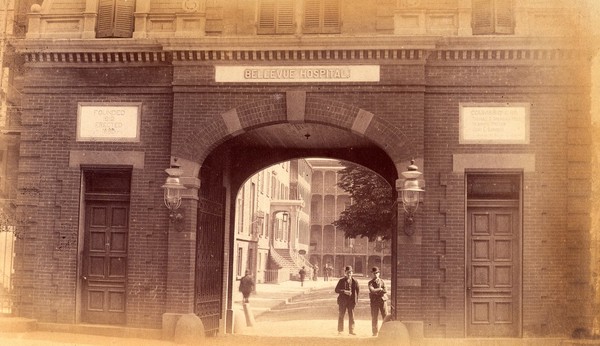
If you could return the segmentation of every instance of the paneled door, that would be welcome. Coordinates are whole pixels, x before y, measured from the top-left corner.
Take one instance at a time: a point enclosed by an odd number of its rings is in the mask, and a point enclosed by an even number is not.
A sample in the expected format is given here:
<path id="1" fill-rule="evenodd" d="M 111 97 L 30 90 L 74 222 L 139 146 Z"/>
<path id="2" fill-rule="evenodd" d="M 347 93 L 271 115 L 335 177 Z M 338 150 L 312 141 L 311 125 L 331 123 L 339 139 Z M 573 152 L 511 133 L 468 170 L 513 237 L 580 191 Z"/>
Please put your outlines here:
<path id="1" fill-rule="evenodd" d="M 520 311 L 521 307 L 520 290 L 520 223 L 518 203 L 507 201 L 490 201 L 484 205 L 469 204 L 467 211 L 467 328 L 468 336 L 485 337 L 515 337 L 520 335 Z"/>
<path id="2" fill-rule="evenodd" d="M 129 202 L 117 201 L 86 201 L 86 219 L 84 239 L 83 264 L 82 272 L 83 276 L 82 297 L 82 321 L 87 323 L 110 324 L 125 324 L 127 261 L 127 250 L 129 207 Z"/>

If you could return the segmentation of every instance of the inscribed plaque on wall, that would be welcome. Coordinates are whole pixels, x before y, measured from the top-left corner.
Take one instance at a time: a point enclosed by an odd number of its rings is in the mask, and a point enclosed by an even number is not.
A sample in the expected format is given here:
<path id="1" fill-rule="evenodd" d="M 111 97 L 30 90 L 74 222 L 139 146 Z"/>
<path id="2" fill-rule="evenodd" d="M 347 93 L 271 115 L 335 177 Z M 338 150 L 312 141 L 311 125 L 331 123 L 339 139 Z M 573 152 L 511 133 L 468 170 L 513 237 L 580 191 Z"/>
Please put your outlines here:
<path id="1" fill-rule="evenodd" d="M 523 103 L 489 103 L 485 104 L 460 104 L 459 117 L 459 144 L 529 144 L 530 136 L 530 115 L 529 104 Z"/>
<path id="2" fill-rule="evenodd" d="M 284 83 L 307 82 L 311 83 L 332 82 L 379 82 L 380 78 L 380 69 L 378 65 L 353 65 L 331 66 L 228 66 L 215 66 L 215 82 L 240 82 L 263 83 Z"/>
<path id="3" fill-rule="evenodd" d="M 108 104 L 90 103 L 79 103 L 78 107 L 77 130 L 77 141 L 100 141 L 123 142 L 139 142 L 140 138 L 140 127 L 141 107 L 141 103 L 112 103 Z"/>

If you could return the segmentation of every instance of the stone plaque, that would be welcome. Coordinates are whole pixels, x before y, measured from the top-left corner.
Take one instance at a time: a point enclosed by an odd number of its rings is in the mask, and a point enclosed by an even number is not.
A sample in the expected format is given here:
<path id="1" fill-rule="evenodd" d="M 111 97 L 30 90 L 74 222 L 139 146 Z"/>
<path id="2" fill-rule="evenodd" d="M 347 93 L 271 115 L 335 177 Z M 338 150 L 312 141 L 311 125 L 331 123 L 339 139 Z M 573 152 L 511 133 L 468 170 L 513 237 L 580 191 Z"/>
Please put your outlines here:
<path id="1" fill-rule="evenodd" d="M 529 104 L 521 103 L 517 104 L 513 103 L 498 103 L 496 104 L 460 104 L 459 117 L 459 129 L 459 144 L 529 144 L 530 120 Z"/>
<path id="2" fill-rule="evenodd" d="M 112 103 L 108 104 L 88 103 L 79 103 L 78 107 L 77 130 L 77 141 L 100 141 L 123 142 L 140 142 L 140 129 L 141 107 L 141 103 Z"/>
<path id="3" fill-rule="evenodd" d="M 338 65 L 334 66 L 215 66 L 215 82 L 222 82 L 279 83 L 315 82 L 378 82 L 380 79 L 380 67 L 377 65 L 353 65 L 341 66 Z"/>

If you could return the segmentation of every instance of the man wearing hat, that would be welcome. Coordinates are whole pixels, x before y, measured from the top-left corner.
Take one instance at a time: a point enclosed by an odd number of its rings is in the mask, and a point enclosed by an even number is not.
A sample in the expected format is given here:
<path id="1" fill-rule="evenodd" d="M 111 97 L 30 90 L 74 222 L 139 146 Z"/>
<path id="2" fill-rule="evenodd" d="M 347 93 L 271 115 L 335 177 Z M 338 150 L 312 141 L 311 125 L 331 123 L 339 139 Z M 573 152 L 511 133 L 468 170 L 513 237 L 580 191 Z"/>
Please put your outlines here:
<path id="1" fill-rule="evenodd" d="M 339 307 L 338 326 L 338 334 L 342 334 L 344 327 L 344 318 L 346 310 L 348 311 L 349 323 L 349 335 L 356 335 L 354 332 L 354 326 L 355 324 L 353 311 L 358 300 L 359 290 L 359 286 L 357 280 L 352 277 L 353 271 L 351 266 L 345 266 L 345 276 L 339 280 L 334 291 L 338 294 L 337 302 Z"/>
<path id="2" fill-rule="evenodd" d="M 387 298 L 387 293 L 384 281 L 380 277 L 380 271 L 378 267 L 372 267 L 372 274 L 373 278 L 368 283 L 369 294 L 371 311 L 372 321 L 372 328 L 373 336 L 377 336 L 378 332 L 378 316 L 381 311 L 382 319 L 383 321 L 386 316 L 386 310 L 385 306 Z"/>

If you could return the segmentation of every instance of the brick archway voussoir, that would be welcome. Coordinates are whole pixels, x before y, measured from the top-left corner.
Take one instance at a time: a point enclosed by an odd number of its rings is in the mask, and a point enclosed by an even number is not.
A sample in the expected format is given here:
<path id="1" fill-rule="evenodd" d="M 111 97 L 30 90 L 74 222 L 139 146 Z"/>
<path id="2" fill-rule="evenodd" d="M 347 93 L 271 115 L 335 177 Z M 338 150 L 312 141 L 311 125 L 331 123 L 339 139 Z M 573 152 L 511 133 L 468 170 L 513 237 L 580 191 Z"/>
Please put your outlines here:
<path id="1" fill-rule="evenodd" d="M 315 123 L 343 129 L 368 139 L 385 151 L 397 166 L 417 156 L 417 148 L 411 147 L 411 142 L 401 129 L 395 127 L 387 121 L 366 110 L 342 102 L 316 97 L 307 96 L 305 92 L 287 92 L 285 97 L 281 94 L 251 102 L 228 110 L 215 117 L 209 122 L 204 122 L 194 127 L 181 129 L 185 134 L 180 141 L 173 141 L 172 151 L 174 156 L 202 163 L 209 153 L 230 138 L 243 134 L 249 130 L 263 126 L 284 123 Z"/>

